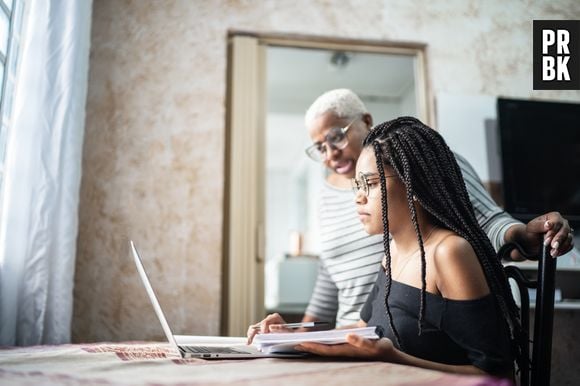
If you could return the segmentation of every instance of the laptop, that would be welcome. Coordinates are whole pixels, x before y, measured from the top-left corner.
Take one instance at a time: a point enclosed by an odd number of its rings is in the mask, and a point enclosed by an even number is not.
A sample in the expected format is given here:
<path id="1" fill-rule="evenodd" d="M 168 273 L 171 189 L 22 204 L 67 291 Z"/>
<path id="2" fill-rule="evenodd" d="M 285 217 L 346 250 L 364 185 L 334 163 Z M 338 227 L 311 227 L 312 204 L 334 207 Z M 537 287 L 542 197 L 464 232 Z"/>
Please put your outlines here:
<path id="1" fill-rule="evenodd" d="M 180 354 L 182 358 L 226 359 L 233 359 L 276 358 L 303 358 L 306 353 L 264 353 L 258 350 L 256 347 L 244 344 L 239 344 L 228 346 L 222 345 L 218 346 L 191 344 L 178 344 L 176 339 L 171 330 L 146 273 L 141 259 L 133 241 L 131 239 L 130 244 L 133 257 L 140 277 L 144 285 L 148 295 L 166 336 L 171 346 Z M 196 337 L 180 336 L 181 340 L 195 340 L 202 337 Z M 232 340 L 232 338 L 223 338 L 224 342 L 228 340 Z M 219 340 L 219 336 L 212 339 Z"/>

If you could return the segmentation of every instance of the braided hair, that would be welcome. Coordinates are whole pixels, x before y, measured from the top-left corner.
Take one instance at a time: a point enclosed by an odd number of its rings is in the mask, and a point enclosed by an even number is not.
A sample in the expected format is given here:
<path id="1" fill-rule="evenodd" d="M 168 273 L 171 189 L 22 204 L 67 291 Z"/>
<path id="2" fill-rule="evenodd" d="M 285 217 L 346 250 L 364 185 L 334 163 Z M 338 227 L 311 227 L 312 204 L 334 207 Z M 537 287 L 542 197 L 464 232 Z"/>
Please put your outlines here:
<path id="1" fill-rule="evenodd" d="M 454 156 L 442 137 L 437 132 L 413 117 L 402 117 L 376 125 L 364 140 L 363 147 L 373 147 L 380 179 L 384 246 L 386 263 L 385 272 L 387 276 L 385 303 L 389 324 L 398 345 L 402 348 L 398 332 L 393 323 L 388 300 L 391 287 L 391 254 L 389 240 L 389 228 L 386 183 L 384 169 L 384 164 L 390 164 L 405 186 L 407 200 L 421 255 L 421 284 L 419 318 L 418 327 L 420 336 L 425 313 L 426 291 L 426 263 L 423 236 L 418 225 L 416 206 L 416 201 L 434 218 L 437 225 L 452 231 L 468 241 L 474 250 L 481 265 L 487 281 L 510 331 L 510 335 L 518 364 L 524 355 L 518 348 L 516 343 L 522 334 L 518 310 L 514 301 L 502 266 L 489 239 L 477 222 L 460 169 Z"/>

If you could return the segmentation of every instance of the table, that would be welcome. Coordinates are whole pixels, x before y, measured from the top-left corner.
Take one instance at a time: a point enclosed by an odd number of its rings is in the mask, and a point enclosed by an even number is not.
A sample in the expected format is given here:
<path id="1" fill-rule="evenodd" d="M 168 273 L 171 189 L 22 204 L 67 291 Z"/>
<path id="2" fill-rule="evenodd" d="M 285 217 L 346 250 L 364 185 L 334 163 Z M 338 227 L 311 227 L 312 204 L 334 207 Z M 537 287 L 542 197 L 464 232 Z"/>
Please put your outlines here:
<path id="1" fill-rule="evenodd" d="M 148 342 L 125 342 L 121 343 L 76 344 L 52 346 L 36 346 L 21 348 L 0 347 L 0 385 L 105 385 L 234 385 L 272 385 L 279 386 L 316 385 L 349 386 L 388 385 L 503 386 L 511 385 L 509 381 L 477 376 L 461 376 L 396 364 L 322 358 L 280 359 L 268 358 L 245 360 L 219 360 L 183 359 L 173 352 L 168 343 Z"/>

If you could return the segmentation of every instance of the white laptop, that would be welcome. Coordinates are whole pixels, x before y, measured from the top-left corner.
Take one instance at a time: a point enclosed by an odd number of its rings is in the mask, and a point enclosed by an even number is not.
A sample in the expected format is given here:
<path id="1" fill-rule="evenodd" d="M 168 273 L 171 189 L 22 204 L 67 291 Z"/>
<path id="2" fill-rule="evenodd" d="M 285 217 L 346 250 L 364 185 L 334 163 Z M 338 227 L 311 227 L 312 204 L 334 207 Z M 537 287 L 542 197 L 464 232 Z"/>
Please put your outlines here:
<path id="1" fill-rule="evenodd" d="M 212 346 L 201 343 L 202 345 L 196 343 L 178 344 L 170 328 L 149 280 L 138 252 L 133 242 L 134 241 L 130 241 L 131 249 L 138 272 L 167 338 L 172 347 L 184 358 L 225 359 L 241 359 L 245 358 L 249 359 L 270 357 L 285 358 L 301 358 L 305 356 L 305 353 L 264 353 L 258 350 L 256 347 L 244 344 L 236 344 L 228 346 L 222 345 L 216 345 Z M 205 337 L 196 337 L 180 336 L 179 340 L 183 340 L 192 342 L 202 338 L 201 340 L 219 342 L 221 337 L 216 337 L 207 339 L 203 339 Z M 224 338 L 220 340 L 224 342 L 238 339 L 228 338 Z"/>

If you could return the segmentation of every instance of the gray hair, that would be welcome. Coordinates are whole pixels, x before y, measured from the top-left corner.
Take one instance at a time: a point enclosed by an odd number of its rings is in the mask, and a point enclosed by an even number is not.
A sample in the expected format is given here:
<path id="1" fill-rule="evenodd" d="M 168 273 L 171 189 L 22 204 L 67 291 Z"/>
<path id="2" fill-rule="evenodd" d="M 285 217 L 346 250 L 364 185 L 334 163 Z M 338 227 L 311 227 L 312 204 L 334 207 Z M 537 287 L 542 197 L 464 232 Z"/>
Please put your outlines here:
<path id="1" fill-rule="evenodd" d="M 313 121 L 320 116 L 328 112 L 332 113 L 339 118 L 355 118 L 364 114 L 368 113 L 368 111 L 359 97 L 352 91 L 348 89 L 336 89 L 325 92 L 317 98 L 308 109 L 305 115 L 305 126 L 309 128 Z"/>

